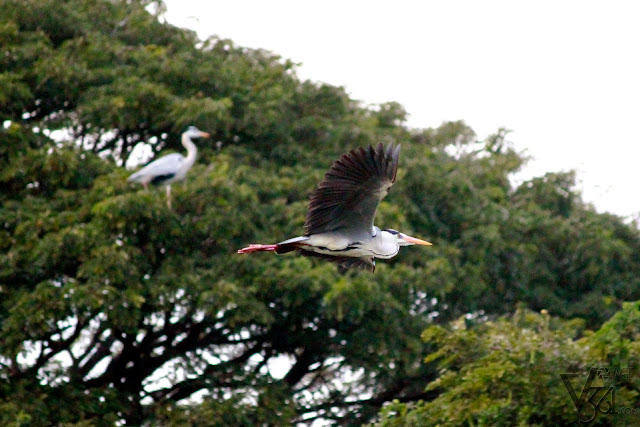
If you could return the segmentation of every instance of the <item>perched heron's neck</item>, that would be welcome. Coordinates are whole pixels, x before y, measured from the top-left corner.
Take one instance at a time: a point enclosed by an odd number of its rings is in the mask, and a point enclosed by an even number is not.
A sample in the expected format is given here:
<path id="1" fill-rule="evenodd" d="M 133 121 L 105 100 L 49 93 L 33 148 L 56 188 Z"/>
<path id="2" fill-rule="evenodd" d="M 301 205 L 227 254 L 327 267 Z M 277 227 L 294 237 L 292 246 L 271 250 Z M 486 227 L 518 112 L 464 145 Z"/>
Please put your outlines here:
<path id="1" fill-rule="evenodd" d="M 190 137 L 183 133 L 182 138 L 182 144 L 187 150 L 187 155 L 184 162 L 183 167 L 188 169 L 194 164 L 196 157 L 197 153 L 197 149 L 195 145 L 192 141 Z"/>

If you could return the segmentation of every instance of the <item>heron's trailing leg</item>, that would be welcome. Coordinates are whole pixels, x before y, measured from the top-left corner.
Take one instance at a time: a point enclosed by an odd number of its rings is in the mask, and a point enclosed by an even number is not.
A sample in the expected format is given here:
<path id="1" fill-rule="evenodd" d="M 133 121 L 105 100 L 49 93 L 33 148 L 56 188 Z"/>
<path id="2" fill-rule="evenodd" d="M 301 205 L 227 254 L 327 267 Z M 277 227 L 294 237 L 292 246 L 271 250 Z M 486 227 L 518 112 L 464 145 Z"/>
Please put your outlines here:
<path id="1" fill-rule="evenodd" d="M 309 237 L 303 236 L 299 237 L 275 244 L 270 244 L 266 245 L 262 244 L 252 244 L 248 247 L 236 251 L 241 254 L 248 253 L 264 251 L 271 251 L 275 252 L 279 254 L 287 253 L 295 250 L 301 247 L 308 238 Z"/>
<path id="2" fill-rule="evenodd" d="M 251 244 L 250 246 L 239 250 L 237 252 L 241 254 L 248 253 L 263 251 L 275 251 L 279 248 L 277 244 L 268 245 L 258 244 Z"/>
<path id="3" fill-rule="evenodd" d="M 167 185 L 166 188 L 167 201 L 167 205 L 169 210 L 172 210 L 171 197 L 171 185 Z"/>

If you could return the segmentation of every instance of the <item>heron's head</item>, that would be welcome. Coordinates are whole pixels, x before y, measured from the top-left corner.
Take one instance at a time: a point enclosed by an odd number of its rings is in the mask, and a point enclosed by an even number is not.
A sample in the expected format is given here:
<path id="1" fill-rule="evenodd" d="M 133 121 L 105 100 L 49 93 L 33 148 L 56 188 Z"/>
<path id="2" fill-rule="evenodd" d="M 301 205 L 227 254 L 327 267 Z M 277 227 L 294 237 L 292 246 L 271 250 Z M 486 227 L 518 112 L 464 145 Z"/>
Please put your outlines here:
<path id="1" fill-rule="evenodd" d="M 190 138 L 206 138 L 210 136 L 210 134 L 206 132 L 204 132 L 200 130 L 194 126 L 189 126 L 191 127 L 188 127 L 184 134 L 185 135 Z"/>
<path id="2" fill-rule="evenodd" d="M 432 243 L 412 237 L 393 229 L 386 229 L 382 230 L 392 235 L 396 238 L 397 243 L 399 246 L 422 245 L 428 245 L 426 246 L 432 245 Z"/>

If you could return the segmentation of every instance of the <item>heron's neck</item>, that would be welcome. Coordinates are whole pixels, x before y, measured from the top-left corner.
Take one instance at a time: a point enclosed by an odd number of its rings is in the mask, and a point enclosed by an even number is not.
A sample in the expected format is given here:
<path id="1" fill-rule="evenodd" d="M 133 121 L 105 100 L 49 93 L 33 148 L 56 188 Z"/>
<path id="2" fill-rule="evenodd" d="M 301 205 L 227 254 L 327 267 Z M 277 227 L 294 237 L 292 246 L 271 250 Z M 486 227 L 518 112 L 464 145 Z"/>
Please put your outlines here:
<path id="1" fill-rule="evenodd" d="M 374 247 L 374 251 L 379 254 L 380 254 L 379 258 L 390 258 L 394 256 L 398 253 L 399 249 L 399 245 L 395 236 L 385 231 L 380 231 L 373 240 Z"/>
<path id="2" fill-rule="evenodd" d="M 197 149 L 195 145 L 189 136 L 182 134 L 182 144 L 187 150 L 187 155 L 183 164 L 184 168 L 188 169 L 194 164 L 196 157 L 197 153 Z"/>

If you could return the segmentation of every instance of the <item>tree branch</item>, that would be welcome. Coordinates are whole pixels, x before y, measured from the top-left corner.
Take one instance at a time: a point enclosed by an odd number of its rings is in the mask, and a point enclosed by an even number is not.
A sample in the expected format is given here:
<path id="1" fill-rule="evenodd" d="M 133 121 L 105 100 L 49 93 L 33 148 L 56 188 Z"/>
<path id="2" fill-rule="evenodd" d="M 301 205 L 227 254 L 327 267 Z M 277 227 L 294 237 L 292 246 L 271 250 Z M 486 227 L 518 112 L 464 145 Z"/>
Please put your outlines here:
<path id="1" fill-rule="evenodd" d="M 157 403 L 168 400 L 176 402 L 187 397 L 201 389 L 207 386 L 207 382 L 206 378 L 218 371 L 223 371 L 230 367 L 232 368 L 243 364 L 252 356 L 262 350 L 263 342 L 259 342 L 252 347 L 248 349 L 239 356 L 227 362 L 215 365 L 209 365 L 199 377 L 182 381 L 168 389 L 164 389 L 155 391 L 150 394 L 154 401 Z M 223 386 L 234 386 L 235 381 L 231 381 Z M 225 376 L 232 377 L 232 372 L 227 372 Z"/>
<path id="2" fill-rule="evenodd" d="M 33 366 L 28 369 L 27 371 L 36 372 L 52 358 L 56 355 L 63 351 L 68 350 L 73 343 L 80 335 L 82 331 L 87 324 L 95 315 L 83 320 L 79 319 L 72 334 L 67 339 L 63 339 L 52 341 L 48 341 L 48 348 L 52 351 L 44 355 L 44 348 Z M 62 339 L 62 334 L 66 328 L 62 329 L 59 329 L 51 335 L 59 334 Z M 47 342 L 45 338 L 44 342 Z"/>

